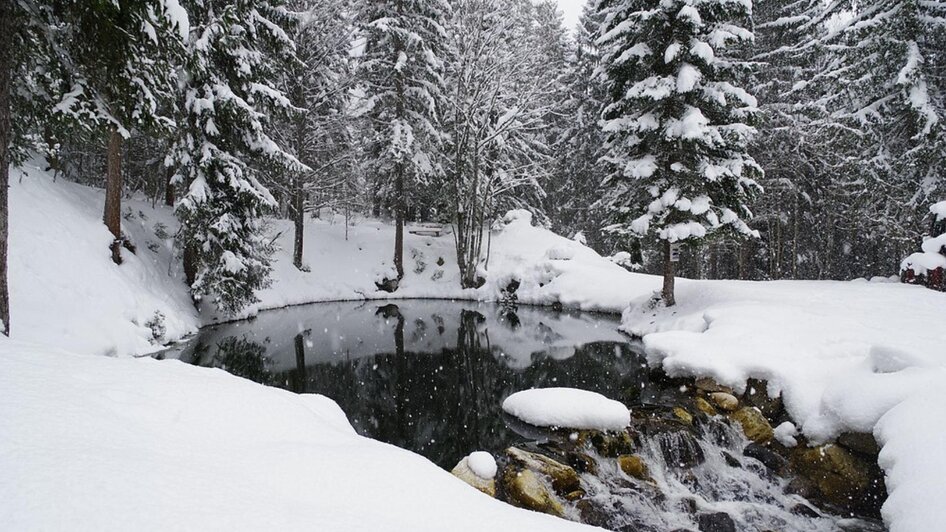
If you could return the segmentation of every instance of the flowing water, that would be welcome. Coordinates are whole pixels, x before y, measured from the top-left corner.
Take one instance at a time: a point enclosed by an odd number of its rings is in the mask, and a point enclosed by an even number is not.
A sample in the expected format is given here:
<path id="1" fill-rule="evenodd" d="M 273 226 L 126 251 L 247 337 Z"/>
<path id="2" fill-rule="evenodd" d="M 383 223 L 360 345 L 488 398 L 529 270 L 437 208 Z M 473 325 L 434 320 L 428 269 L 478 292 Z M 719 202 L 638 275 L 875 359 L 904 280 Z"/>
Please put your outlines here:
<path id="1" fill-rule="evenodd" d="M 596 391 L 638 409 L 667 408 L 685 399 L 684 391 L 649 369 L 638 348 L 617 330 L 617 316 L 557 311 L 533 307 L 505 308 L 498 305 L 446 301 L 410 300 L 406 301 L 324 303 L 263 312 L 256 319 L 204 328 L 192 341 L 161 354 L 197 364 L 218 367 L 255 381 L 299 392 L 324 394 L 338 402 L 360 434 L 409 449 L 448 469 L 473 450 L 487 450 L 499 457 L 509 445 L 532 445 L 546 436 L 503 416 L 501 404 L 506 396 L 526 388 L 564 386 Z M 584 514 L 570 504 L 568 516 L 619 530 L 733 530 L 762 530 L 882 530 L 874 521 L 847 520 L 816 510 L 799 496 L 785 493 L 788 480 L 771 474 L 759 461 L 742 455 L 748 443 L 742 433 L 721 421 L 713 421 L 696 434 L 647 430 L 638 452 L 650 466 L 652 483 L 632 483 L 618 469 L 615 461 L 599 457 L 599 473 L 581 475 L 587 493 Z"/>

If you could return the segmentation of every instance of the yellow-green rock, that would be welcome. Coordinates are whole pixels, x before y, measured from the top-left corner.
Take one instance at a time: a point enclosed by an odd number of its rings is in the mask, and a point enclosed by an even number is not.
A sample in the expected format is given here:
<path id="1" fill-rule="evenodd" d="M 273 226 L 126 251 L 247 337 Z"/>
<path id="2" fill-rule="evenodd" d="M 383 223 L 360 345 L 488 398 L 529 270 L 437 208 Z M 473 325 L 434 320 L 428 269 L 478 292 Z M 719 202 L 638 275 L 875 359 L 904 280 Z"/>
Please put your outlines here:
<path id="1" fill-rule="evenodd" d="M 534 472 L 528 469 L 520 470 L 508 467 L 503 477 L 505 489 L 510 502 L 518 506 L 532 510 L 561 517 L 564 516 L 564 507 L 552 494 L 546 486 Z"/>
<path id="2" fill-rule="evenodd" d="M 564 495 L 580 488 L 580 478 L 576 471 L 570 466 L 563 464 L 543 455 L 519 449 L 511 446 L 505 451 L 509 457 L 527 469 L 546 476 L 550 478 L 552 486 L 558 493 Z"/>
<path id="3" fill-rule="evenodd" d="M 710 400 L 718 407 L 727 412 L 735 411 L 739 406 L 739 400 L 733 395 L 726 392 L 714 392 L 709 394 Z"/>
<path id="4" fill-rule="evenodd" d="M 695 404 L 697 409 L 708 416 L 713 416 L 717 415 L 717 411 L 708 401 L 701 397 L 697 397 L 695 400 Z"/>
<path id="5" fill-rule="evenodd" d="M 692 415 L 688 411 L 681 407 L 678 406 L 673 408 L 672 412 L 676 418 L 684 423 L 688 424 L 692 424 L 693 420 Z"/>
<path id="6" fill-rule="evenodd" d="M 770 424 L 758 409 L 750 407 L 743 407 L 730 414 L 730 418 L 740 424 L 746 437 L 752 441 L 761 444 L 766 443 L 773 438 L 774 432 Z"/>
<path id="7" fill-rule="evenodd" d="M 453 469 L 451 473 L 458 478 L 466 483 L 491 497 L 495 497 L 496 493 L 496 485 L 494 479 L 485 479 L 476 475 L 469 466 L 467 457 L 464 457 Z"/>
<path id="8" fill-rule="evenodd" d="M 792 455 L 792 465 L 797 472 L 814 483 L 826 499 L 837 504 L 850 504 L 850 498 L 855 497 L 869 488 L 870 480 L 869 469 L 867 464 L 842 447 L 834 444 L 828 444 L 812 448 L 797 448 Z"/>
<path id="9" fill-rule="evenodd" d="M 650 478 L 648 468 L 645 462 L 638 455 L 622 455 L 617 458 L 619 466 L 623 472 L 629 476 L 642 480 L 649 480 Z"/>

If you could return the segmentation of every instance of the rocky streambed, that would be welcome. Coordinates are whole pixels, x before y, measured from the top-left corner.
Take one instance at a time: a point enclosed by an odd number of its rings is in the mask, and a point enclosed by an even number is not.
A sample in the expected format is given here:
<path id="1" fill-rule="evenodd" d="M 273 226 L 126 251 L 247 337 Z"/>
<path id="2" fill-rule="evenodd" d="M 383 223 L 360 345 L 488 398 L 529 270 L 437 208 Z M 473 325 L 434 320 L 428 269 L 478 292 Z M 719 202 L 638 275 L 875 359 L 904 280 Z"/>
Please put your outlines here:
<path id="1" fill-rule="evenodd" d="M 882 472 L 876 465 L 877 445 L 869 434 L 845 434 L 830 444 L 813 446 L 794 433 L 779 397 L 769 398 L 764 381 L 749 381 L 743 395 L 706 379 L 672 379 L 657 375 L 651 379 L 663 385 L 642 397 L 641 390 L 626 390 L 624 402 L 631 408 L 632 422 L 626 430 L 611 432 L 532 427 L 507 416 L 506 423 L 529 441 L 495 451 L 497 465 L 491 478 L 462 459 L 452 473 L 488 495 L 517 506 L 617 531 L 880 531 L 879 509 L 886 496 Z"/>

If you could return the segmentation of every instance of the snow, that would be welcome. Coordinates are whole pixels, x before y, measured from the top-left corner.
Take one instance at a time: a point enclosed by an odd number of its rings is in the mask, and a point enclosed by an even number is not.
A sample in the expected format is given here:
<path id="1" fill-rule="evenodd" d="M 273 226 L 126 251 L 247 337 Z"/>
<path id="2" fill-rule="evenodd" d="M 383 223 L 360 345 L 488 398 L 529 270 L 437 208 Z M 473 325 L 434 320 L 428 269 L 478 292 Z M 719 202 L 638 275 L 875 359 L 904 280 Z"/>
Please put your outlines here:
<path id="1" fill-rule="evenodd" d="M 918 252 L 910 255 L 901 262 L 901 272 L 912 269 L 916 275 L 926 275 L 930 270 L 934 270 L 938 268 L 946 268 L 946 256 L 938 253 L 926 252 Z"/>
<path id="2" fill-rule="evenodd" d="M 630 425 L 630 412 L 622 403 L 609 399 L 598 393 L 572 388 L 546 388 L 526 390 L 514 393 L 504 400 L 502 407 L 505 412 L 527 423 L 542 427 L 555 427 L 575 429 L 620 430 Z"/>
<path id="3" fill-rule="evenodd" d="M 879 461 L 888 478 L 890 497 L 881 511 L 892 532 L 939 529 L 946 516 L 946 494 L 940 489 L 946 466 L 942 405 L 946 403 L 946 331 L 936 323 L 946 314 L 946 295 L 923 287 L 896 283 L 813 281 L 748 282 L 735 281 L 677 281 L 676 307 L 653 307 L 646 295 L 634 302 L 623 315 L 623 330 L 641 336 L 649 363 L 660 364 L 671 375 L 707 376 L 742 393 L 748 378 L 766 379 L 770 395 L 781 393 L 787 411 L 802 433 L 814 443 L 826 442 L 846 431 L 873 433 L 883 448 Z"/>
<path id="4" fill-rule="evenodd" d="M 930 211 L 933 216 L 935 221 L 938 221 L 946 219 L 946 201 L 941 201 L 934 204 L 930 207 Z"/>
<path id="5" fill-rule="evenodd" d="M 335 403 L 320 395 L 299 395 L 236 378 L 219 370 L 201 368 L 173 361 L 80 355 L 9 340 L 0 340 L 0 528 L 7 530 L 277 530 L 376 531 L 585 530 L 590 528 L 542 514 L 525 511 L 485 496 L 416 454 L 357 435 Z"/>
<path id="6" fill-rule="evenodd" d="M 483 451 L 475 451 L 466 458 L 470 470 L 477 476 L 484 479 L 493 479 L 497 473 L 497 465 L 495 460 L 490 453 Z"/>
<path id="7" fill-rule="evenodd" d="M 797 433 L 797 429 L 793 423 L 789 421 L 785 421 L 774 428 L 774 437 L 778 442 L 787 447 L 793 447 L 797 445 L 797 441 L 795 437 Z"/>
<path id="8" fill-rule="evenodd" d="M 540 529 L 571 525 L 497 505 L 415 455 L 354 436 L 336 405 L 326 399 L 266 389 L 218 372 L 169 362 L 73 355 L 56 350 L 123 357 L 151 352 L 223 316 L 192 306 L 170 238 L 178 228 L 171 210 L 136 197 L 124 201 L 123 229 L 138 248 L 117 267 L 109 259 L 111 236 L 101 222 L 103 191 L 55 180 L 39 168 L 28 165 L 11 173 L 10 276 L 13 338 L 0 342 L 0 522 L 0 529 L 61 528 L 64 522 L 106 529 L 301 528 L 317 521 L 328 529 L 347 529 L 357 513 L 364 529 L 462 529 L 472 524 L 447 519 L 472 512 L 503 528 Z M 433 298 L 496 301 L 512 279 L 521 282 L 517 294 L 520 304 L 561 304 L 570 308 L 618 313 L 625 309 L 622 328 L 641 337 L 648 358 L 674 375 L 701 375 L 742 390 L 748 377 L 768 380 L 770 393 L 781 394 L 799 433 L 818 443 L 846 431 L 872 432 L 883 447 L 880 457 L 890 496 L 882 512 L 891 531 L 934 530 L 946 519 L 946 494 L 939 488 L 946 473 L 943 408 L 946 403 L 946 334 L 939 323 L 946 314 L 946 295 L 923 287 L 886 282 L 794 281 L 761 282 L 677 280 L 675 308 L 651 307 L 651 294 L 660 287 L 661 278 L 633 273 L 578 242 L 533 225 L 528 211 L 512 211 L 491 230 L 487 284 L 476 290 L 460 290 L 450 227 L 439 237 L 405 233 L 405 277 L 394 295 L 376 290 L 375 275 L 392 267 L 393 226 L 380 220 L 357 218 L 347 227 L 338 215 L 306 220 L 304 273 L 291 265 L 292 224 L 285 220 L 270 220 L 278 245 L 271 285 L 241 317 L 288 305 L 318 301 L 400 298 Z M 652 191 L 661 208 L 689 199 L 691 213 L 709 207 L 705 199 Z M 560 412 L 529 403 L 537 421 L 572 424 L 543 416 L 583 413 L 571 399 Z M 512 365 L 528 359 L 529 338 L 509 357 Z M 945 265 L 943 255 L 929 253 L 920 258 Z M 564 319 L 556 331 L 566 337 L 573 324 Z M 142 493 L 155 502 L 142 512 Z M 791 432 L 787 426 L 777 431 L 787 442 Z M 331 341 L 332 329 L 313 341 Z M 942 217 L 946 202 L 930 210 Z M 407 317 L 411 306 L 398 302 Z M 257 319 L 279 319 L 274 312 Z"/>

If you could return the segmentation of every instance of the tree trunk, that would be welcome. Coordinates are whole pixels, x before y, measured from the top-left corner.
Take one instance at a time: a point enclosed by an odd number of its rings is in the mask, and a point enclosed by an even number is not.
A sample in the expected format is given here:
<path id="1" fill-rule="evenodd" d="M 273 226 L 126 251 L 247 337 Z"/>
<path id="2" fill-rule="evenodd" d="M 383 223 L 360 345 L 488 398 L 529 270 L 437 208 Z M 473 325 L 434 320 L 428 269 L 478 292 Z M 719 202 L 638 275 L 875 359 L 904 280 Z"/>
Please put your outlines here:
<path id="1" fill-rule="evenodd" d="M 291 381 L 292 391 L 299 393 L 305 392 L 306 377 L 305 354 L 305 342 L 303 333 L 299 333 L 294 338 L 294 343 L 296 362 L 296 367 L 291 373 Z"/>
<path id="2" fill-rule="evenodd" d="M 396 197 L 395 208 L 395 219 L 396 230 L 395 239 L 394 262 L 398 280 L 402 279 L 404 274 L 403 259 L 404 221 L 404 210 L 403 169 L 399 163 L 396 170 L 395 183 L 395 193 Z"/>
<path id="3" fill-rule="evenodd" d="M 189 242 L 185 244 L 183 254 L 183 267 L 185 275 L 185 280 L 188 287 L 193 287 L 196 278 L 198 267 L 198 251 L 195 244 Z"/>
<path id="4" fill-rule="evenodd" d="M 671 259 L 671 243 L 668 241 L 664 241 L 664 265 L 663 276 L 662 299 L 666 307 L 675 305 L 674 290 L 674 268 Z"/>
<path id="5" fill-rule="evenodd" d="M 304 194 L 301 177 L 297 176 L 293 178 L 291 203 L 292 207 L 292 217 L 294 224 L 294 240 L 293 263 L 297 269 L 302 270 L 303 266 L 302 262 L 303 256 L 304 222 Z"/>
<path id="6" fill-rule="evenodd" d="M 11 137 L 10 103 L 12 60 L 12 34 L 13 16 L 12 9 L 14 2 L 0 1 L 0 63 L 0 332 L 10 337 L 10 315 L 7 268 L 8 256 L 8 199 L 9 169 L 11 161 L 9 149 Z"/>
<path id="7" fill-rule="evenodd" d="M 121 196 L 122 192 L 121 153 L 123 139 L 117 128 L 113 126 L 110 131 L 107 152 L 107 164 L 106 193 L 104 213 L 104 222 L 114 238 L 110 247 L 113 261 L 117 264 L 121 264 L 121 249 L 123 242 L 121 227 Z"/>
<path id="8" fill-rule="evenodd" d="M 174 186 L 172 182 L 172 179 L 175 173 L 174 168 L 168 167 L 166 171 L 165 192 L 165 204 L 170 207 L 173 207 L 175 202 L 175 193 Z"/>

